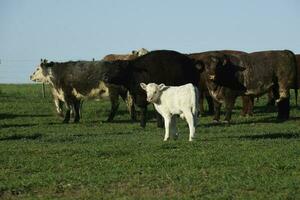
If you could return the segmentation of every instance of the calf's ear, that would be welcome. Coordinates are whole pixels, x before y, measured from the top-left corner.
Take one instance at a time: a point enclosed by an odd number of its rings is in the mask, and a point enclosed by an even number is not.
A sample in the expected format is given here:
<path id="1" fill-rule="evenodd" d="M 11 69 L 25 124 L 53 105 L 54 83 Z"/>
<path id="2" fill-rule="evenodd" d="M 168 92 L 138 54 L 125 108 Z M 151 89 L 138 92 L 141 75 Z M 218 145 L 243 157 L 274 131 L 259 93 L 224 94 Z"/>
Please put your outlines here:
<path id="1" fill-rule="evenodd" d="M 140 87 L 144 90 L 146 90 L 146 86 L 148 86 L 144 83 L 140 83 Z"/>
<path id="2" fill-rule="evenodd" d="M 165 84 L 160 84 L 158 87 L 160 91 L 164 89 L 166 87 Z"/>

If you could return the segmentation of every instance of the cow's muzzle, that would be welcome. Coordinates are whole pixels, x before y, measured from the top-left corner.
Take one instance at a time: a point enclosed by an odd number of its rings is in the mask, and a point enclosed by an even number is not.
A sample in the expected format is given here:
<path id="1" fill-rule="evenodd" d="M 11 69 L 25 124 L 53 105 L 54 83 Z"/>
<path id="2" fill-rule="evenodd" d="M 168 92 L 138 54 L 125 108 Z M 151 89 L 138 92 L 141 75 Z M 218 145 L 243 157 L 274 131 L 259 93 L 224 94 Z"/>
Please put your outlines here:
<path id="1" fill-rule="evenodd" d="M 210 80 L 214 81 L 216 79 L 215 76 L 216 75 L 209 75 L 209 80 Z"/>

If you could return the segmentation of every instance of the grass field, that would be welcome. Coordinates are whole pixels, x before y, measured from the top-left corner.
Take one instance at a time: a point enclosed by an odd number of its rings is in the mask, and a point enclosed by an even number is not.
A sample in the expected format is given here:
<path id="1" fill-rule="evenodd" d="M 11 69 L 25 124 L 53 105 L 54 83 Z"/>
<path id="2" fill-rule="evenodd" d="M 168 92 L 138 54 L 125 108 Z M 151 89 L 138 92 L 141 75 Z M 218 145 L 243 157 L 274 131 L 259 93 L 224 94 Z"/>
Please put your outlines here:
<path id="1" fill-rule="evenodd" d="M 200 118 L 200 123 L 196 130 L 196 140 L 188 143 L 188 127 L 184 121 L 178 120 L 180 135 L 177 141 L 171 140 L 163 143 L 163 129 L 156 128 L 156 121 L 152 118 L 145 129 L 140 128 L 138 123 L 131 123 L 123 102 L 113 123 L 102 123 L 108 115 L 110 103 L 106 101 L 87 101 L 83 106 L 83 118 L 79 124 L 62 124 L 60 118 L 55 115 L 54 107 L 48 87 L 46 99 L 42 98 L 41 85 L 0 85 L 0 199 L 300 199 L 300 110 L 293 106 L 291 112 L 291 120 L 283 123 L 275 123 L 275 112 L 263 113 L 266 98 L 261 98 L 256 106 L 254 117 L 243 118 L 239 116 L 241 102 L 237 102 L 232 125 L 211 125 L 212 117 L 208 116 Z"/>

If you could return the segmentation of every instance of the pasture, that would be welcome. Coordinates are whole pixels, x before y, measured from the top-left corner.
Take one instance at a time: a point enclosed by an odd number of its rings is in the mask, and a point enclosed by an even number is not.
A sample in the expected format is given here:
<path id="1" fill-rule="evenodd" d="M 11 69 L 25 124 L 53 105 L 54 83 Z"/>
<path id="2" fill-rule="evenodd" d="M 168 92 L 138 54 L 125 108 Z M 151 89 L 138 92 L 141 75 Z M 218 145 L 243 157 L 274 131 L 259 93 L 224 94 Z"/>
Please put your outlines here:
<path id="1" fill-rule="evenodd" d="M 261 97 L 254 110 L 256 116 L 244 118 L 239 116 L 241 103 L 237 102 L 232 119 L 232 125 L 213 125 L 211 116 L 200 117 L 200 122 L 196 130 L 196 139 L 192 142 L 188 142 L 188 128 L 186 122 L 178 119 L 179 137 L 177 141 L 171 140 L 163 142 L 164 129 L 157 128 L 153 117 L 144 129 L 140 128 L 139 123 L 131 123 L 129 115 L 122 101 L 113 123 L 102 122 L 107 118 L 110 105 L 109 101 L 88 101 L 83 104 L 83 117 L 79 124 L 61 124 L 62 120 L 56 115 L 48 86 L 46 98 L 42 98 L 41 85 L 37 84 L 27 84 L 25 85 L 0 85 L 0 199 L 300 199 L 300 110 L 294 106 L 294 98 L 291 99 L 291 119 L 283 123 L 275 123 L 276 112 L 264 112 L 266 99 Z"/>

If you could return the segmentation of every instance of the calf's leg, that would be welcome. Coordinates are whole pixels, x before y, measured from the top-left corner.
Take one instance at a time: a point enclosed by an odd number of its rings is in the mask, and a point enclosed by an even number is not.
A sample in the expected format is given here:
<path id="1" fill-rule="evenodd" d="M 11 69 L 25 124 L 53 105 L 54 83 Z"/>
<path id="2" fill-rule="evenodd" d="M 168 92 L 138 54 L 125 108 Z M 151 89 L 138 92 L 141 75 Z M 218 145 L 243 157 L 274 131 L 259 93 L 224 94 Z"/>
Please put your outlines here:
<path id="1" fill-rule="evenodd" d="M 178 137 L 178 131 L 176 125 L 176 117 L 174 114 L 171 118 L 171 125 L 169 126 L 171 126 L 170 130 L 171 128 L 171 133 L 174 139 L 176 140 Z"/>
<path id="2" fill-rule="evenodd" d="M 166 115 L 165 117 L 164 115 L 165 130 L 164 142 L 165 141 L 167 141 L 170 137 L 170 130 L 171 120 L 171 116 Z"/>
<path id="3" fill-rule="evenodd" d="M 195 120 L 193 114 L 192 115 L 191 111 L 186 111 L 185 110 L 184 115 L 189 127 L 189 141 L 192 141 L 194 137 L 195 133 L 195 122 L 194 124 Z"/>

